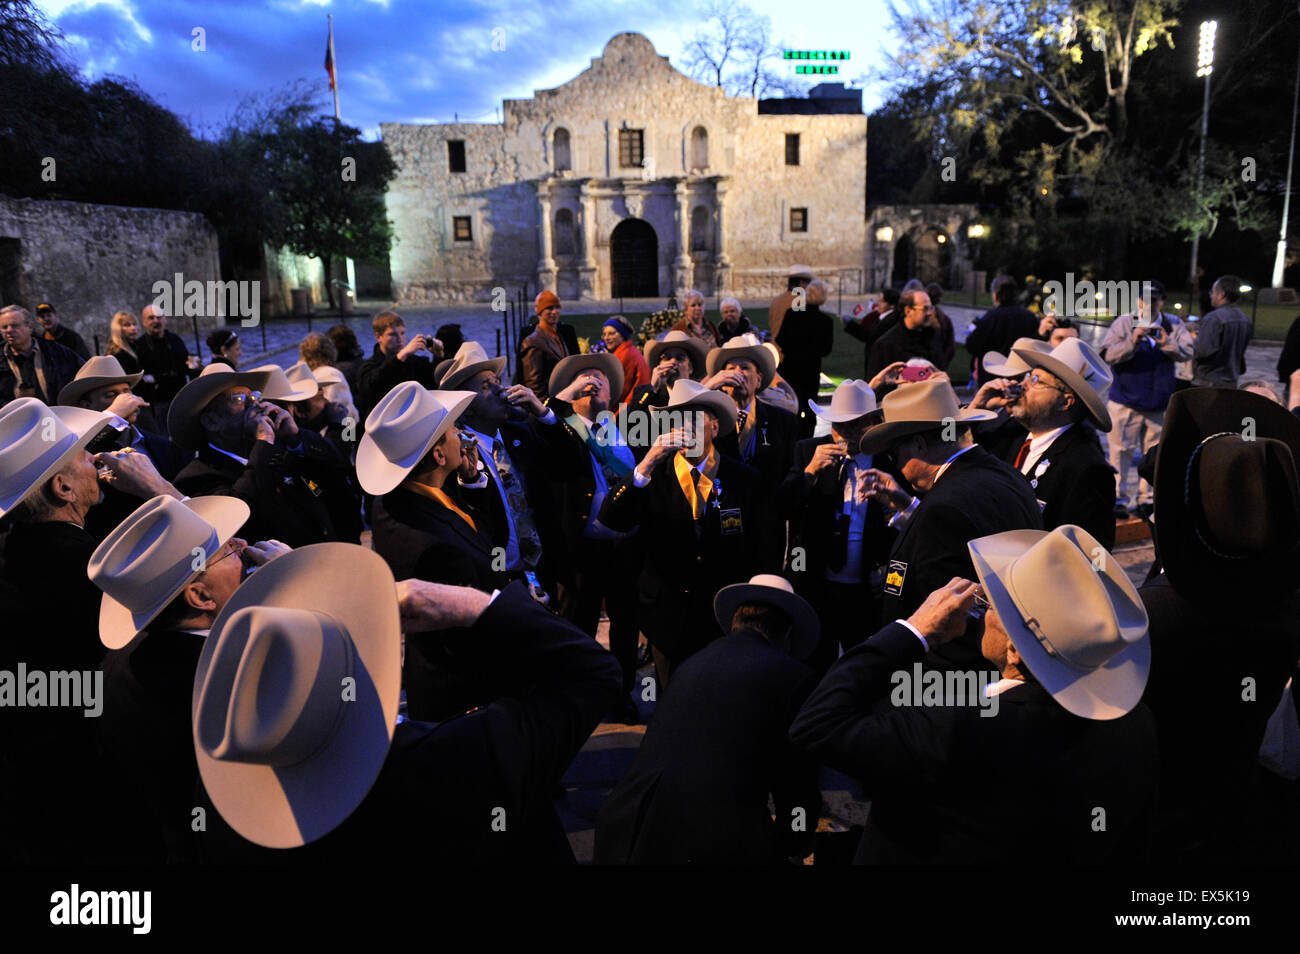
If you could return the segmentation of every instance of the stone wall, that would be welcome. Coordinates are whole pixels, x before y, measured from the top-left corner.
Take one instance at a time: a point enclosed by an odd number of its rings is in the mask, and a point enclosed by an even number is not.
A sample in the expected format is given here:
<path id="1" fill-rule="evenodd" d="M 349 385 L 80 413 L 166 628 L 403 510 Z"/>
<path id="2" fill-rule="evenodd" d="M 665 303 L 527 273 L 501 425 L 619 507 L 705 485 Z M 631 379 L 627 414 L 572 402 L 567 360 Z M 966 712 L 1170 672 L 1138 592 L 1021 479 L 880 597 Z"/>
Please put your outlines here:
<path id="1" fill-rule="evenodd" d="M 106 347 L 112 313 L 125 308 L 138 313 L 154 299 L 153 284 L 159 281 L 171 282 L 178 271 L 188 280 L 219 280 L 217 233 L 202 215 L 195 213 L 0 197 L 0 304 L 18 303 L 32 310 L 41 302 L 53 303 L 64 323 L 76 329 L 92 347 L 95 334 Z M 191 322 L 185 318 L 173 329 L 190 340 Z M 200 319 L 201 326 L 212 326 L 212 319 Z"/>

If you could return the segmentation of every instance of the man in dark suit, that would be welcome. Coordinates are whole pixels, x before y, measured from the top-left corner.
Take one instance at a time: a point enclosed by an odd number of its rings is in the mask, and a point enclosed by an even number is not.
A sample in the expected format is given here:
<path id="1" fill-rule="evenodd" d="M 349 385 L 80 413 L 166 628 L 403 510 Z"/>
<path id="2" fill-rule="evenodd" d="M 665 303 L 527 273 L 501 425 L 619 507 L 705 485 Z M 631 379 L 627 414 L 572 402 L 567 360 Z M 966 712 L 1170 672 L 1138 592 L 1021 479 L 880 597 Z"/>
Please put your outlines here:
<path id="1" fill-rule="evenodd" d="M 982 385 L 993 377 L 982 367 L 982 360 L 985 354 L 991 351 L 1006 355 L 1010 352 L 1017 338 L 1036 336 L 1040 322 L 1031 310 L 1016 304 L 1018 286 L 1011 276 L 1003 275 L 995 278 L 991 286 L 995 306 L 976 321 L 965 342 L 965 347 L 972 357 L 981 363 L 978 373 L 977 382 Z"/>
<path id="2" fill-rule="evenodd" d="M 700 382 L 705 376 L 707 363 L 707 352 L 703 342 L 685 332 L 669 330 L 662 339 L 649 341 L 645 348 L 647 363 L 651 370 L 651 383 L 634 388 L 628 400 L 626 414 L 629 441 L 637 458 L 645 454 L 650 442 L 650 416 L 656 408 L 666 406 L 671 385 L 681 378 Z"/>
<path id="3" fill-rule="evenodd" d="M 956 577 L 930 594 L 907 619 L 893 622 L 839 659 L 806 702 L 791 728 L 791 738 L 824 763 L 861 779 L 872 806 L 855 860 L 871 864 L 961 864 L 1002 860 L 1023 864 L 1133 863 L 1147 857 L 1158 755 L 1153 719 L 1139 701 L 1151 662 L 1146 615 L 1133 587 L 1112 557 L 1101 572 L 1093 564 L 1094 537 L 1068 526 L 1052 532 L 1016 531 L 973 540 L 969 546 L 981 585 Z M 978 599 L 985 600 L 979 671 L 923 674 L 921 660 L 938 645 L 963 636 Z"/>
<path id="4" fill-rule="evenodd" d="M 675 673 L 672 690 L 662 697 L 627 775 L 616 785 L 596 819 L 594 863 L 601 864 L 777 864 L 809 854 L 821 804 L 815 763 L 789 742 L 789 725 L 817 678 L 802 661 L 818 642 L 816 615 L 782 577 L 758 575 L 749 582 L 724 588 L 715 599 L 716 618 L 729 632 L 691 657 Z M 775 806 L 775 822 L 768 811 L 769 794 Z"/>
<path id="5" fill-rule="evenodd" d="M 435 357 L 429 350 L 429 341 L 424 334 L 417 334 L 407 341 L 405 322 L 395 311 L 385 310 L 376 315 L 371 324 L 375 342 L 372 355 L 359 366 L 354 397 L 363 422 L 371 410 L 393 387 L 404 381 L 415 380 L 430 389 L 436 388 Z"/>
<path id="6" fill-rule="evenodd" d="M 864 342 L 863 362 L 864 376 L 870 363 L 872 349 L 876 341 L 898 323 L 899 319 L 898 307 L 901 296 L 897 288 L 885 288 L 872 309 L 856 320 L 850 315 L 843 316 L 844 328 L 845 333 Z M 872 379 L 867 375 L 866 380 Z"/>
<path id="7" fill-rule="evenodd" d="M 55 342 L 38 335 L 34 318 L 27 310 L 17 305 L 0 308 L 0 379 L 0 405 L 21 397 L 33 397 L 50 406 L 54 405 L 62 388 L 73 379 L 83 361 L 76 353 Z"/>
<path id="8" fill-rule="evenodd" d="M 1087 344 L 1076 338 L 1068 338 L 1050 352 L 1021 348 L 1013 352 L 1028 368 L 1021 383 L 998 377 L 981 387 L 970 407 L 1007 410 L 1018 426 L 1005 428 L 1010 448 L 1005 459 L 1024 475 L 1043 509 L 1043 526 L 1048 529 L 1068 524 L 1084 527 L 1108 549 L 1115 545 L 1115 475 L 1102 450 L 1096 427 L 1109 432 L 1112 424 L 1105 397 L 1113 376 L 1106 362 Z"/>
<path id="9" fill-rule="evenodd" d="M 869 354 L 866 372 L 868 381 L 890 365 L 899 361 L 905 362 L 914 358 L 923 358 L 937 367 L 942 367 L 942 344 L 933 306 L 927 293 L 920 290 L 905 292 L 901 297 L 897 312 L 900 317 L 898 323 L 876 339 Z"/>
<path id="10" fill-rule="evenodd" d="M 623 533 L 639 529 L 645 557 L 639 583 L 641 629 L 653 646 L 660 683 L 667 683 L 675 666 L 721 634 L 711 613 L 712 597 L 721 587 L 747 579 L 758 569 L 776 569 L 754 565 L 763 556 L 754 543 L 763 514 L 756 508 L 756 474 L 748 467 L 718 451 L 714 443 L 719 430 L 734 429 L 736 409 L 731 399 L 696 382 L 677 380 L 662 422 L 676 426 L 661 432 L 638 466 L 609 493 L 598 515 L 601 524 Z"/>
<path id="11" fill-rule="evenodd" d="M 817 671 L 825 673 L 841 645 L 845 650 L 865 639 L 879 618 L 881 568 L 887 561 L 895 534 L 887 526 L 883 504 L 866 494 L 871 469 L 880 465 L 856 450 L 867 427 L 879 420 L 874 393 L 863 381 L 849 379 L 838 387 L 828 408 L 810 403 L 814 414 L 831 423 L 831 435 L 804 440 L 795 445 L 794 462 L 780 491 L 780 504 L 791 525 L 791 546 L 787 572 L 798 593 L 817 609 L 823 637 L 808 663 Z"/>
<path id="12" fill-rule="evenodd" d="M 143 372 L 153 376 L 155 382 L 154 401 L 159 422 L 165 425 L 168 406 L 182 387 L 199 373 L 197 356 L 192 364 L 188 350 L 182 338 L 167 329 L 167 316 L 155 305 L 149 304 L 142 309 L 141 320 L 145 333 L 135 340 L 134 345 Z"/>
<path id="13" fill-rule="evenodd" d="M 275 384 L 271 370 L 259 369 L 241 373 L 216 363 L 179 391 L 169 410 L 169 431 L 174 443 L 198 455 L 177 474 L 175 485 L 190 496 L 231 495 L 248 502 L 252 513 L 243 532 L 247 539 L 281 541 L 293 547 L 328 541 L 358 542 L 361 521 L 348 477 L 352 466 L 326 438 L 298 427 L 291 412 L 270 402 L 290 395 Z"/>
<path id="14" fill-rule="evenodd" d="M 973 443 L 968 424 L 995 417 L 992 411 L 962 410 L 946 376 L 934 376 L 924 381 L 904 384 L 882 400 L 883 423 L 869 429 L 858 447 L 861 453 L 891 452 L 900 473 L 921 496 L 915 498 L 884 471 L 872 469 L 875 482 L 874 497 L 897 511 L 891 521 L 900 531 L 889 557 L 883 590 L 882 619 L 902 618 L 915 611 L 928 594 L 956 575 L 968 578 L 972 570 L 967 544 L 972 538 L 1014 529 L 1039 529 L 1043 525 L 1040 508 L 1023 476 Z M 979 663 L 978 628 L 973 622 L 967 635 L 932 652 L 930 663 L 936 667 L 968 668 Z"/>

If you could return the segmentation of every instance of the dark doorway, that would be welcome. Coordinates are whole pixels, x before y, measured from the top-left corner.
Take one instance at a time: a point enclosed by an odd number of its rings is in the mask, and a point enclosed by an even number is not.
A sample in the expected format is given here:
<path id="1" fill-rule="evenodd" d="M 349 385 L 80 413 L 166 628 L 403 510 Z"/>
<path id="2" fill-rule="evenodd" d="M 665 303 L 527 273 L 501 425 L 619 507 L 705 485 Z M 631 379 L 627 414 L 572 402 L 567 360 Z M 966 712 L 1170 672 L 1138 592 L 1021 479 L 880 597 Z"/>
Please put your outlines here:
<path id="1" fill-rule="evenodd" d="M 13 238 L 0 238 L 0 307 L 9 304 L 27 304 L 24 299 L 22 287 L 21 248 L 20 240 Z"/>
<path id="2" fill-rule="evenodd" d="M 623 297 L 630 298 L 659 296 L 657 250 L 657 237 L 653 227 L 643 220 L 633 218 L 622 221 L 612 232 L 611 239 L 612 297 Z"/>
<path id="3" fill-rule="evenodd" d="M 895 250 L 893 271 L 891 277 L 891 285 L 896 288 L 900 288 L 913 277 L 915 255 L 912 239 L 905 234 L 899 237 Z"/>

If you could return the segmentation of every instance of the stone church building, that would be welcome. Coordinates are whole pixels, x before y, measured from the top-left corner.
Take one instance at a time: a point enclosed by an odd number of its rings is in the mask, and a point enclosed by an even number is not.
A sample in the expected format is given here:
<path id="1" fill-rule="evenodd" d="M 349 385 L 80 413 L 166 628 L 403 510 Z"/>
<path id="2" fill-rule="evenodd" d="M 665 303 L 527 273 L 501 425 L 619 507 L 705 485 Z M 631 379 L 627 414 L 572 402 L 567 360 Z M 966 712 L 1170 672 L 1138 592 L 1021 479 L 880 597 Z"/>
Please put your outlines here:
<path id="1" fill-rule="evenodd" d="M 817 88 L 809 99 L 757 101 L 701 84 L 674 69 L 641 33 L 621 33 L 572 81 L 524 100 L 505 100 L 502 124 L 383 124 L 382 135 L 401 171 L 389 186 L 387 205 L 397 239 L 389 256 L 395 296 L 401 301 L 488 300 L 495 285 L 552 288 L 563 298 L 662 297 L 696 287 L 707 294 L 768 295 L 783 289 L 788 264 L 805 263 L 854 294 L 867 282 L 866 153 L 867 118 L 861 111 L 860 92 L 834 84 Z"/>

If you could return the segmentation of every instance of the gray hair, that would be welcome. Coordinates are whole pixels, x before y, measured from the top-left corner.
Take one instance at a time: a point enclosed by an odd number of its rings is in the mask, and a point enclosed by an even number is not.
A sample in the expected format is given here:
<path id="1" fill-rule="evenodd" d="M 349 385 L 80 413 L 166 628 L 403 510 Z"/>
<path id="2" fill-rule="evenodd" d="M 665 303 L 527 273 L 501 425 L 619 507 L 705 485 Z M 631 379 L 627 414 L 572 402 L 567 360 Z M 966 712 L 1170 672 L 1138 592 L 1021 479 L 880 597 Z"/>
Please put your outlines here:
<path id="1" fill-rule="evenodd" d="M 696 289 L 692 289 L 684 294 L 682 302 L 683 306 L 695 299 L 699 299 L 703 303 L 706 299 L 702 292 Z"/>
<path id="2" fill-rule="evenodd" d="M 29 326 L 35 327 L 36 322 L 33 315 L 24 307 L 16 304 L 11 304 L 0 309 L 0 316 L 12 313 L 17 313 L 24 319 Z"/>
<path id="3" fill-rule="evenodd" d="M 734 305 L 739 311 L 743 312 L 743 308 L 737 299 L 733 297 L 728 297 L 721 300 L 719 307 L 720 310 L 729 305 Z"/>
<path id="4" fill-rule="evenodd" d="M 1265 396 L 1279 404 L 1283 403 L 1274 386 L 1268 381 L 1261 379 L 1252 379 L 1242 382 L 1239 386 L 1239 390 L 1247 390 L 1253 388 L 1261 389 L 1267 392 Z"/>

